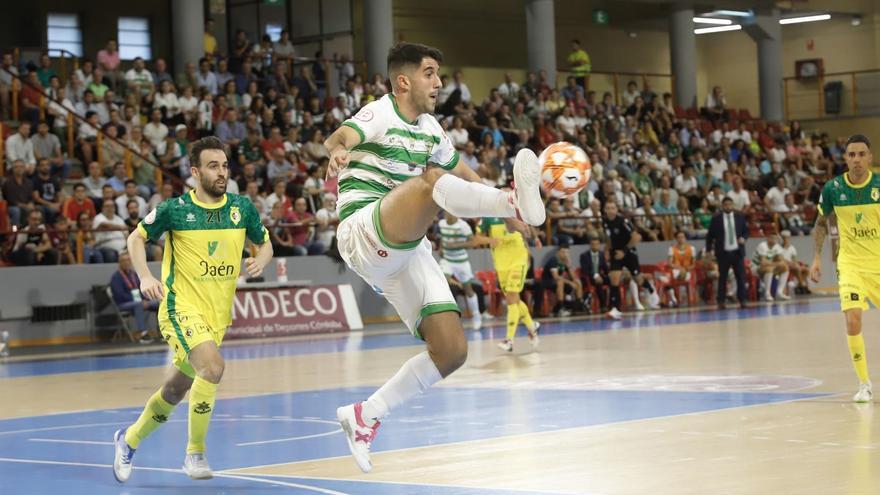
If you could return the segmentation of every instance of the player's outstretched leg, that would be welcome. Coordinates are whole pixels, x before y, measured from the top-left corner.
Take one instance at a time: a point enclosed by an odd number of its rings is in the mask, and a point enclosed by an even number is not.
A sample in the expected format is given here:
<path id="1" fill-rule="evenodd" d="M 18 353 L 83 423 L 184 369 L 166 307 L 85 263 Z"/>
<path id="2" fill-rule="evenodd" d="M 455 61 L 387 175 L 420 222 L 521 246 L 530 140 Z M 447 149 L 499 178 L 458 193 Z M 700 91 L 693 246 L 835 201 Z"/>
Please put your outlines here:
<path id="1" fill-rule="evenodd" d="M 421 393 L 450 374 L 463 365 L 467 357 L 467 343 L 458 314 L 450 311 L 428 315 L 419 326 L 419 332 L 427 344 L 427 350 L 408 360 L 394 376 L 364 402 L 344 406 L 337 409 L 337 417 L 342 426 L 352 453 L 358 465 L 363 472 L 369 472 L 372 468 L 370 449 L 381 420 L 397 407 Z"/>
<path id="2" fill-rule="evenodd" d="M 114 435 L 115 456 L 113 468 L 115 477 L 118 482 L 123 483 L 129 479 L 133 465 L 133 457 L 141 442 L 156 429 L 167 421 L 172 411 L 183 398 L 192 385 L 193 380 L 176 369 L 173 376 L 156 392 L 149 399 L 143 411 L 135 423 L 123 429 L 116 431 Z"/>
<path id="3" fill-rule="evenodd" d="M 546 212 L 540 194 L 540 166 L 537 158 L 531 150 L 525 148 L 518 152 L 514 164 L 514 191 L 508 192 L 499 191 L 479 183 L 466 181 L 450 174 L 446 174 L 435 183 L 432 196 L 437 205 L 444 210 L 463 218 L 496 217 L 518 217 L 527 224 L 538 226 L 545 222 Z"/>
<path id="4" fill-rule="evenodd" d="M 188 427 L 189 438 L 183 467 L 183 471 L 192 479 L 201 480 L 211 479 L 213 475 L 205 454 L 206 450 L 205 440 L 214 408 L 217 388 L 223 374 L 225 365 L 216 344 L 212 341 L 200 343 L 190 351 L 189 360 L 196 374 L 190 393 Z"/>

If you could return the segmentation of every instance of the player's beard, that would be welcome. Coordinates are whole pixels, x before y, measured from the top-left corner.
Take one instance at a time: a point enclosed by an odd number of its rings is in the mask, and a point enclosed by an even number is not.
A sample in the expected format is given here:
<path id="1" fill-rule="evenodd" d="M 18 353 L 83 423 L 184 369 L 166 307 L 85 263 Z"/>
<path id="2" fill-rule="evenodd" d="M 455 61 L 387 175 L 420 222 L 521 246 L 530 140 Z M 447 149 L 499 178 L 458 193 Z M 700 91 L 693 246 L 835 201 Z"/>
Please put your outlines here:
<path id="1" fill-rule="evenodd" d="M 220 198 L 225 194 L 227 185 L 227 181 L 223 181 L 222 185 L 218 184 L 218 179 L 212 181 L 203 176 L 200 180 L 200 185 L 203 191 L 209 195 L 216 199 Z"/>

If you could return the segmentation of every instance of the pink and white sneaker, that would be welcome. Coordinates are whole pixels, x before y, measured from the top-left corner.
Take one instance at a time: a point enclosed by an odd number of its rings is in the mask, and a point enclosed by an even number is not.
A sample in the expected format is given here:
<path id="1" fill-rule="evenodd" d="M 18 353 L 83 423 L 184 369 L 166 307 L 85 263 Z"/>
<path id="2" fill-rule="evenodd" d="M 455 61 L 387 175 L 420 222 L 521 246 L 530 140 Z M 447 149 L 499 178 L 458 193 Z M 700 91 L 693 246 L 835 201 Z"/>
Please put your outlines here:
<path id="1" fill-rule="evenodd" d="M 342 428 L 347 440 L 349 448 L 359 467 L 365 473 L 371 472 L 372 467 L 370 452 L 371 444 L 376 435 L 377 430 L 380 425 L 378 420 L 371 426 L 367 426 L 362 417 L 362 402 L 357 403 L 337 408 L 337 418 Z"/>

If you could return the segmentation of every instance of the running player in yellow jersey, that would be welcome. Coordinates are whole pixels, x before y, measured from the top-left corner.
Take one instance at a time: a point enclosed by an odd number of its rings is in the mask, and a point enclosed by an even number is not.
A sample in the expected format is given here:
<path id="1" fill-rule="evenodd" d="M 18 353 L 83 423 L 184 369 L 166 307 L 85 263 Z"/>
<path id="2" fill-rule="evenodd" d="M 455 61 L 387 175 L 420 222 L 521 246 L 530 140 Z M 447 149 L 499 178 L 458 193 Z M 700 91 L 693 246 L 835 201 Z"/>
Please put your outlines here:
<path id="1" fill-rule="evenodd" d="M 256 209 L 246 197 L 225 192 L 229 178 L 228 162 L 222 143 L 215 137 L 207 137 L 194 143 L 190 156 L 191 169 L 197 187 L 183 196 L 166 200 L 145 217 L 128 239 L 128 249 L 134 266 L 141 280 L 141 292 L 150 300 L 161 299 L 159 314 L 160 330 L 173 352 L 173 374 L 149 399 L 144 410 L 135 423 L 114 434 L 115 452 L 114 475 L 121 484 L 130 477 L 134 452 L 146 437 L 167 420 L 174 408 L 189 390 L 189 436 L 183 468 L 184 472 L 193 479 L 210 479 L 213 475 L 205 456 L 205 440 L 215 401 L 216 391 L 224 370 L 224 362 L 218 350 L 231 319 L 232 304 L 246 238 L 258 246 L 256 256 L 246 259 L 246 270 L 251 277 L 259 276 L 274 253 L 267 232 Z M 160 280 L 153 276 L 146 262 L 145 243 L 167 233 Z"/>
<path id="2" fill-rule="evenodd" d="M 528 331 L 529 338 L 532 346 L 537 347 L 539 340 L 537 331 L 540 325 L 532 319 L 527 306 L 520 298 L 519 294 L 523 289 L 529 262 L 529 251 L 521 233 L 517 231 L 510 231 L 503 220 L 496 218 L 482 218 L 477 227 L 480 236 L 475 239 L 490 246 L 493 260 L 499 284 L 507 302 L 507 330 L 506 339 L 498 344 L 499 348 L 509 352 L 513 351 L 513 341 L 520 319 L 524 323 Z"/>
<path id="3" fill-rule="evenodd" d="M 880 264 L 877 260 L 877 255 L 880 251 L 880 176 L 872 173 L 870 169 L 873 159 L 868 139 L 862 135 L 853 135 L 847 141 L 844 154 L 849 171 L 825 183 L 819 202 L 816 226 L 814 230 L 815 252 L 811 268 L 811 279 L 817 283 L 821 275 L 821 253 L 828 230 L 829 216 L 836 216 L 840 239 L 837 261 L 841 308 L 845 316 L 848 343 L 854 368 L 860 381 L 860 388 L 853 398 L 854 402 L 870 402 L 872 398 L 872 386 L 869 376 L 862 333 L 862 312 L 868 309 L 868 298 L 876 306 L 880 305 Z"/>

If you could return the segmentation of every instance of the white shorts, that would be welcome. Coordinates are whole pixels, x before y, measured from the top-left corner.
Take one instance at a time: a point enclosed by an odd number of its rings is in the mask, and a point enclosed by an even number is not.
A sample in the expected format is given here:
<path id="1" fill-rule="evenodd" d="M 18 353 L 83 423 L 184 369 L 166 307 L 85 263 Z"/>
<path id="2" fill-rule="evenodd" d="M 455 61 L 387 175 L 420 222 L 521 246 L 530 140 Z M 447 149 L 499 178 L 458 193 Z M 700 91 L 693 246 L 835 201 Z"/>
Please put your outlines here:
<path id="1" fill-rule="evenodd" d="M 362 208 L 347 218 L 338 226 L 337 235 L 338 249 L 346 264 L 389 301 L 413 335 L 421 339 L 418 328 L 422 318 L 432 314 L 449 311 L 460 312 L 441 268 L 433 257 L 431 244 L 426 238 L 397 246 L 385 240 L 380 228 L 378 212 L 381 199 Z"/>
<path id="2" fill-rule="evenodd" d="M 440 262 L 440 266 L 443 273 L 448 276 L 452 276 L 461 283 L 468 283 L 474 280 L 474 274 L 469 260 L 458 262 L 441 259 Z"/>

